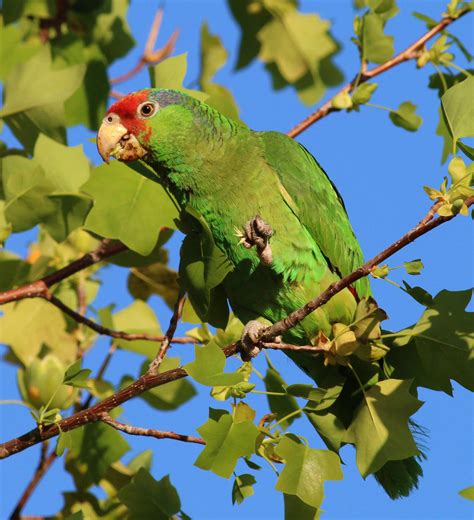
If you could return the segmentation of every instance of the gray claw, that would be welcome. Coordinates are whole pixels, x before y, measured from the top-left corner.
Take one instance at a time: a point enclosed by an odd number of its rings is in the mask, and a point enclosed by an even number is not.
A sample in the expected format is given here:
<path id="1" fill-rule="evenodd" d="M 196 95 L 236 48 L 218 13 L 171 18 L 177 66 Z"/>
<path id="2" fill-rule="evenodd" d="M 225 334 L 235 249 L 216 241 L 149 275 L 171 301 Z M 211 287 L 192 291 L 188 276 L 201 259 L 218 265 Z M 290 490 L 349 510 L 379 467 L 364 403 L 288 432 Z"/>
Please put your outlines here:
<path id="1" fill-rule="evenodd" d="M 241 357 L 243 361 L 249 361 L 258 355 L 261 349 L 258 345 L 262 333 L 266 328 L 266 326 L 260 322 L 256 320 L 252 320 L 245 325 L 244 330 L 241 337 L 241 342 L 242 348 L 241 353 Z"/>
<path id="2" fill-rule="evenodd" d="M 264 221 L 258 214 L 244 226 L 244 231 L 241 237 L 240 243 L 248 249 L 250 249 L 255 246 L 259 257 L 262 264 L 269 265 L 273 262 L 272 255 L 272 251 L 269 242 L 270 239 L 273 234 L 273 230 L 271 226 Z"/>

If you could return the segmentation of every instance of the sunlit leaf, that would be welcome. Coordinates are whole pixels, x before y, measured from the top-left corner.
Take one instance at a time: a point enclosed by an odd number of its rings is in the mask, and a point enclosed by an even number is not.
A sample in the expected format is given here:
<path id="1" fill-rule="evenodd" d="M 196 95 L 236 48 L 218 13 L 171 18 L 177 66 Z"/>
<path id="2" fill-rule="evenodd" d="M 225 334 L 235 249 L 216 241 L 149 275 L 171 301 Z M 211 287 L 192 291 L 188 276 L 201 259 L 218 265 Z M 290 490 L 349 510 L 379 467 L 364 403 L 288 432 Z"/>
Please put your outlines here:
<path id="1" fill-rule="evenodd" d="M 357 453 L 356 460 L 360 472 L 363 477 L 380 469 L 389 460 L 403 460 L 419 453 L 408 424 L 409 417 L 416 412 L 422 404 L 409 391 L 412 382 L 392 379 L 377 383 L 364 391 L 363 399 L 347 431 L 345 441 L 356 445 Z"/>
<path id="2" fill-rule="evenodd" d="M 209 470 L 225 478 L 229 478 L 232 474 L 238 459 L 241 457 L 248 456 L 255 452 L 255 444 L 259 432 L 253 422 L 248 420 L 244 420 L 240 422 L 235 422 L 231 414 L 225 411 L 211 408 L 209 414 L 209 418 L 206 423 L 197 429 L 206 442 L 206 446 L 194 463 L 198 468 Z"/>

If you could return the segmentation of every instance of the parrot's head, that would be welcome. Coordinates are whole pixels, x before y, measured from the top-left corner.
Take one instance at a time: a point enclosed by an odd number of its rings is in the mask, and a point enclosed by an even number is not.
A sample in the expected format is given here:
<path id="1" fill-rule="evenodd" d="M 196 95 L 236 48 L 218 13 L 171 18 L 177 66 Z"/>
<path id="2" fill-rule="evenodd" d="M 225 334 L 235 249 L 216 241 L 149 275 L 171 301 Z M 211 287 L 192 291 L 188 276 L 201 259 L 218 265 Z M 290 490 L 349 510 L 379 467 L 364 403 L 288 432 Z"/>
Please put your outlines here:
<path id="1" fill-rule="evenodd" d="M 109 162 L 110 156 L 122 161 L 130 161 L 141 159 L 148 161 L 156 160 L 159 155 L 174 155 L 176 150 L 182 148 L 181 141 L 188 139 L 195 125 L 195 118 L 193 114 L 199 102 L 181 92 L 167 89 L 144 89 L 127 95 L 113 104 L 106 113 L 98 132 L 97 141 L 98 150 L 104 162 Z"/>

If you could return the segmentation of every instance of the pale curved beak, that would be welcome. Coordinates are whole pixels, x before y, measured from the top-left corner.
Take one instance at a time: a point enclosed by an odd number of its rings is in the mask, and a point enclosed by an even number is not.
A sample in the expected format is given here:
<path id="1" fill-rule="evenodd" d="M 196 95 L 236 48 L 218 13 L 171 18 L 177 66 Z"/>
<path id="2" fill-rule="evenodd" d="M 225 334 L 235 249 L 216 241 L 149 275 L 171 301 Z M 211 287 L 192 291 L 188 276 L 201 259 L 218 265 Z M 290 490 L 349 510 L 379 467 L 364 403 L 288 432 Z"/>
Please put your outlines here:
<path id="1" fill-rule="evenodd" d="M 99 154 L 106 163 L 109 163 L 110 155 L 115 156 L 120 150 L 121 146 L 120 144 L 122 139 L 128 134 L 128 130 L 118 121 L 111 123 L 104 119 L 99 129 L 97 137 L 97 146 Z"/>
<path id="2" fill-rule="evenodd" d="M 142 147 L 135 135 L 131 134 L 120 122 L 116 115 L 111 119 L 108 115 L 102 123 L 99 129 L 97 139 L 97 145 L 99 153 L 104 161 L 109 164 L 110 156 L 124 162 L 132 161 L 144 158 L 148 151 Z"/>

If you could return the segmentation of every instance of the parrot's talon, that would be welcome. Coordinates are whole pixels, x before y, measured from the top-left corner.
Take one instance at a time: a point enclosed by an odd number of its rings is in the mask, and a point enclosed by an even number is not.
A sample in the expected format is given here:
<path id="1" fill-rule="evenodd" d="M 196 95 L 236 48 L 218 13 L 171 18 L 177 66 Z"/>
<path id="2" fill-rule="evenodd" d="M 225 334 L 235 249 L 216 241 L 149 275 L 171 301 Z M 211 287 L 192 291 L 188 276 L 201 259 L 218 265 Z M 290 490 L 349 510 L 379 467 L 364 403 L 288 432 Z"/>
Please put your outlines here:
<path id="1" fill-rule="evenodd" d="M 239 245 L 243 245 L 245 248 L 250 249 L 255 246 L 262 265 L 271 265 L 273 260 L 272 255 L 272 251 L 269 242 L 270 239 L 273 235 L 273 228 L 268 224 L 257 214 L 254 218 L 245 224 L 243 233 L 239 231 L 237 236 L 240 238 Z"/>
<path id="2" fill-rule="evenodd" d="M 259 346 L 260 338 L 263 332 L 266 328 L 266 326 L 260 322 L 256 320 L 252 320 L 245 325 L 241 338 L 241 357 L 243 361 L 249 361 L 260 353 L 261 347 Z"/>

